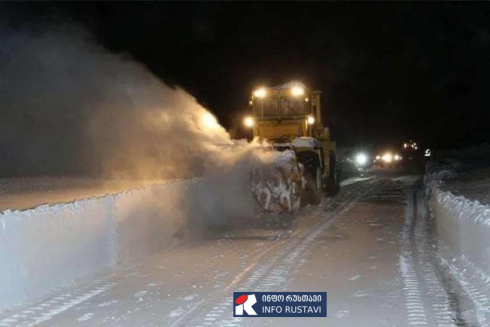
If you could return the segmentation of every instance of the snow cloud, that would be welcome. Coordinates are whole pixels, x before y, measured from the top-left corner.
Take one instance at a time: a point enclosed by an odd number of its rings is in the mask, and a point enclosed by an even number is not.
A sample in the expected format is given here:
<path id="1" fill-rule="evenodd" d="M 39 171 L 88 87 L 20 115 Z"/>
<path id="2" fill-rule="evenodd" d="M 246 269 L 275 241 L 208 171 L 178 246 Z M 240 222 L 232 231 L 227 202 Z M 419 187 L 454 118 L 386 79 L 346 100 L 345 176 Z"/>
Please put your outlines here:
<path id="1" fill-rule="evenodd" d="M 248 220 L 257 213 L 257 203 L 251 193 L 251 172 L 256 162 L 274 164 L 274 155 L 266 151 L 256 151 L 253 144 L 236 144 L 212 114 L 200 105 L 196 99 L 179 87 L 170 87 L 156 77 L 142 64 L 125 55 L 111 53 L 99 45 L 82 30 L 70 27 L 40 32 L 0 31 L 1 46 L 0 51 L 0 106 L 1 110 L 0 129 L 0 177 L 33 176 L 83 176 L 131 185 L 135 180 L 154 183 L 172 179 L 202 178 L 204 182 L 197 187 L 186 205 L 192 207 L 187 218 L 206 224 L 220 225 L 232 218 L 236 221 Z M 166 206 L 180 205 L 167 200 Z"/>
<path id="2" fill-rule="evenodd" d="M 178 87 L 172 88 L 154 76 L 146 67 L 125 55 L 112 53 L 98 45 L 82 30 L 71 27 L 32 32 L 7 30 L 0 31 L 2 46 L 0 50 L 0 106 L 1 110 L 0 131 L 1 176 L 62 175 L 82 174 L 108 177 L 156 179 L 199 175 L 209 161 L 220 151 L 217 143 L 226 144 L 231 142 L 227 133 L 217 122 L 214 116 L 197 103 L 196 99 Z"/>

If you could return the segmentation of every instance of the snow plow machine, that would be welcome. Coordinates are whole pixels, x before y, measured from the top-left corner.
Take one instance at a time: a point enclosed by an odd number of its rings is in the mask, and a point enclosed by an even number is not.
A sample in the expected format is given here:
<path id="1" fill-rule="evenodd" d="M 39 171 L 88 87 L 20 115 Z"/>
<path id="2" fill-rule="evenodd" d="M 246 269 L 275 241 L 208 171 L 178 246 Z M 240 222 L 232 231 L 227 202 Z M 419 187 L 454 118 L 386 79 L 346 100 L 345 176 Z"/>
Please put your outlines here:
<path id="1" fill-rule="evenodd" d="M 252 194 L 265 215 L 280 217 L 294 215 L 303 206 L 320 204 L 323 192 L 333 196 L 339 189 L 337 167 L 336 144 L 330 140 L 330 130 L 323 125 L 322 120 L 320 96 L 322 92 L 310 90 L 303 84 L 298 82 L 291 82 L 286 84 L 274 87 L 262 87 L 253 91 L 250 100 L 251 114 L 243 118 L 243 123 L 247 129 L 253 129 L 253 138 L 260 144 L 264 144 L 262 148 L 272 152 L 273 159 L 270 164 L 262 164 L 254 166 L 251 175 L 251 182 Z"/>

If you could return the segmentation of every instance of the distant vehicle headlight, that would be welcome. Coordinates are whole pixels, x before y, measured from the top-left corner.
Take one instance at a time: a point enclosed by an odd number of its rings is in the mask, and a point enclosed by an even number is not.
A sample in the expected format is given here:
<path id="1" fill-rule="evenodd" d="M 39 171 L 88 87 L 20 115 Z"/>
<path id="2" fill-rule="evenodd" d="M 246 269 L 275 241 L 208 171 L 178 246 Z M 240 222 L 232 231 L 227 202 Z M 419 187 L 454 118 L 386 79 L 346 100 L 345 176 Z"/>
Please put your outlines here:
<path id="1" fill-rule="evenodd" d="M 360 153 L 356 155 L 355 160 L 356 164 L 360 166 L 364 166 L 367 162 L 368 160 L 367 155 L 363 153 Z"/>
<path id="2" fill-rule="evenodd" d="M 315 122 L 315 118 L 312 116 L 308 116 L 307 121 L 309 125 L 313 125 Z"/>
<path id="3" fill-rule="evenodd" d="M 399 161 L 403 158 L 397 154 L 394 156 L 395 161 Z"/>
<path id="4" fill-rule="evenodd" d="M 264 98 L 267 94 L 267 92 L 265 88 L 261 88 L 254 91 L 254 96 L 258 98 Z"/>
<path id="5" fill-rule="evenodd" d="M 246 127 L 249 128 L 253 127 L 254 123 L 254 121 L 253 117 L 249 116 L 248 116 L 244 118 L 243 122 Z"/>
<path id="6" fill-rule="evenodd" d="M 382 160 L 387 163 L 391 163 L 393 160 L 393 155 L 390 153 L 386 153 L 382 156 Z"/>

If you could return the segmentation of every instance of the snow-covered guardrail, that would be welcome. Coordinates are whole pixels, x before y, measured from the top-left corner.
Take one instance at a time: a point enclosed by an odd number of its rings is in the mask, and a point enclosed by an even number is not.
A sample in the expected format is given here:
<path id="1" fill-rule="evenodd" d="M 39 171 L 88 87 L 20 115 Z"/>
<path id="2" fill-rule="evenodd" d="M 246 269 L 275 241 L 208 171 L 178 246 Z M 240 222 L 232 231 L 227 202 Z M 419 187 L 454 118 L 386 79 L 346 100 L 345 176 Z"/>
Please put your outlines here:
<path id="1" fill-rule="evenodd" d="M 4 211 L 0 213 L 0 311 L 21 305 L 32 299 L 44 297 L 49 291 L 78 279 L 110 268 L 120 262 L 145 256 L 171 241 L 185 226 L 193 210 L 197 211 L 202 210 L 189 204 L 202 194 L 201 178 L 182 181 L 173 181 L 168 183 L 97 198 L 90 198 L 66 204 L 46 205 L 23 211 Z"/>

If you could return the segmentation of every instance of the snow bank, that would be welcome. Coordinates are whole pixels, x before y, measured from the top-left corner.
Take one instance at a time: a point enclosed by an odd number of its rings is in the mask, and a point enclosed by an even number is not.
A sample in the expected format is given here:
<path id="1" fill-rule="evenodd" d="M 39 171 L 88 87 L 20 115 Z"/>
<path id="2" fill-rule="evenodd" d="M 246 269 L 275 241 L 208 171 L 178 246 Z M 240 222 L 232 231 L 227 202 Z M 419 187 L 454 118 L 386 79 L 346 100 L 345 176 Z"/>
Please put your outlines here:
<path id="1" fill-rule="evenodd" d="M 123 261 L 132 260 L 145 256 L 171 241 L 176 236 L 183 231 L 192 210 L 198 211 L 190 199 L 199 195 L 199 178 L 183 181 L 173 182 L 102 197 L 85 199 L 73 203 L 42 206 L 27 211 L 3 211 L 0 216 L 0 311 L 23 304 L 32 299 L 42 297 L 55 288 L 69 283 L 75 280 L 101 271 Z"/>
<path id="2" fill-rule="evenodd" d="M 431 200 L 432 211 L 436 218 L 439 241 L 439 250 L 443 265 L 445 265 L 467 294 L 473 303 L 478 321 L 481 326 L 490 326 L 490 320 L 490 207 L 482 205 L 476 201 L 471 201 L 462 196 L 456 196 L 447 191 L 443 191 L 433 184 L 431 190 Z"/>
<path id="3" fill-rule="evenodd" d="M 454 170 L 441 170 L 428 175 L 426 182 L 432 212 L 436 219 L 437 229 L 440 245 L 440 253 L 443 261 L 447 263 L 451 271 L 460 271 L 474 277 L 473 283 L 477 283 L 486 288 L 490 291 L 490 206 L 483 205 L 476 201 L 471 201 L 462 196 L 457 196 L 441 189 L 441 180 L 450 176 L 454 176 Z"/>
<path id="4" fill-rule="evenodd" d="M 456 196 L 448 192 L 435 188 L 432 192 L 432 199 L 431 199 L 433 211 L 437 220 L 438 233 L 440 239 L 456 257 L 464 256 L 476 266 L 490 274 L 490 207 L 482 205 L 477 202 L 470 201 L 461 196 Z"/>
<path id="5" fill-rule="evenodd" d="M 439 251 L 441 262 L 451 273 L 468 295 L 476 311 L 477 320 L 481 326 L 490 326 L 490 320 L 490 206 L 480 204 L 478 201 L 471 201 L 462 196 L 457 196 L 448 191 L 443 190 L 441 186 L 444 179 L 455 176 L 454 167 L 436 167 L 432 165 L 429 170 L 430 174 L 426 175 L 426 189 L 428 193 L 432 212 L 436 219 L 439 242 Z"/>

